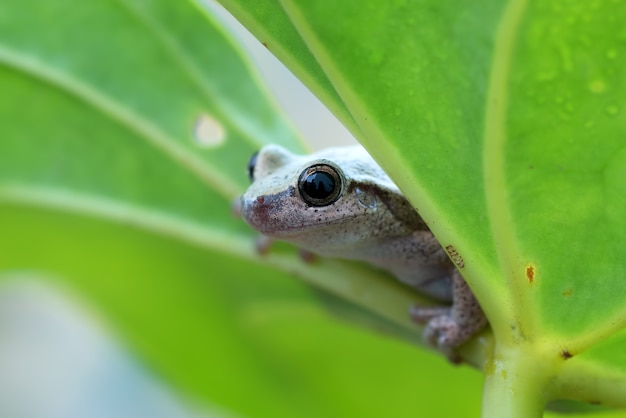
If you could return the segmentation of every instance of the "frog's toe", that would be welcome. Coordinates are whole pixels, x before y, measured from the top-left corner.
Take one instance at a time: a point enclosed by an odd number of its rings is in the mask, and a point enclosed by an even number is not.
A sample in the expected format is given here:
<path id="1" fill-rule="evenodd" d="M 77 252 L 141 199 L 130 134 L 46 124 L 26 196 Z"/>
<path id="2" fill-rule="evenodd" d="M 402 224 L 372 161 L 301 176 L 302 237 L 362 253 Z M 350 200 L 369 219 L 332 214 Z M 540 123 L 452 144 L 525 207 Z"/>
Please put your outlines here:
<path id="1" fill-rule="evenodd" d="M 429 320 L 424 330 L 424 338 L 426 342 L 440 349 L 449 349 L 455 347 L 465 340 L 465 335 L 458 323 L 449 315 L 440 315 Z"/>
<path id="2" fill-rule="evenodd" d="M 409 308 L 409 313 L 413 321 L 419 324 L 424 325 L 433 319 L 438 317 L 445 316 L 449 316 L 452 309 L 448 307 L 436 306 L 424 306 L 414 305 Z"/>
<path id="3" fill-rule="evenodd" d="M 316 254 L 306 250 L 301 249 L 300 248 L 298 252 L 301 260 L 308 264 L 314 263 L 317 259 L 317 255 Z"/>
<path id="4" fill-rule="evenodd" d="M 274 241 L 273 239 L 267 236 L 263 235 L 260 235 L 256 238 L 255 243 L 255 248 L 256 252 L 260 255 L 266 255 L 269 251 Z"/>
<path id="5" fill-rule="evenodd" d="M 423 332 L 423 339 L 429 345 L 436 348 L 442 353 L 453 363 L 458 364 L 463 361 L 462 357 L 456 352 L 456 348 L 468 339 L 468 335 L 453 317 L 448 314 L 435 317 L 429 320 Z"/>

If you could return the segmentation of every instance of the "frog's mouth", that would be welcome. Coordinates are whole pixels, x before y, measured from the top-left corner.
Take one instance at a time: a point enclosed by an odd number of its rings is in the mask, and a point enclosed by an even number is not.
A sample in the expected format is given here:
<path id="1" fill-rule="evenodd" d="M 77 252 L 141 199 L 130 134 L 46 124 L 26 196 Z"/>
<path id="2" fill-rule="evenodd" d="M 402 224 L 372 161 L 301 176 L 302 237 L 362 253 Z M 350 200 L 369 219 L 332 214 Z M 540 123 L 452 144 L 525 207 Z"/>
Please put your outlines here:
<path id="1" fill-rule="evenodd" d="M 245 222 L 262 234 L 270 237 L 297 242 L 306 242 L 307 238 L 311 229 L 333 228 L 335 224 L 344 221 L 346 219 L 326 220 L 323 226 L 313 221 L 315 213 L 310 212 L 315 209 L 293 197 L 299 192 L 294 187 L 290 187 L 286 190 L 278 193 L 254 197 L 244 194 L 241 198 L 241 215 Z"/>

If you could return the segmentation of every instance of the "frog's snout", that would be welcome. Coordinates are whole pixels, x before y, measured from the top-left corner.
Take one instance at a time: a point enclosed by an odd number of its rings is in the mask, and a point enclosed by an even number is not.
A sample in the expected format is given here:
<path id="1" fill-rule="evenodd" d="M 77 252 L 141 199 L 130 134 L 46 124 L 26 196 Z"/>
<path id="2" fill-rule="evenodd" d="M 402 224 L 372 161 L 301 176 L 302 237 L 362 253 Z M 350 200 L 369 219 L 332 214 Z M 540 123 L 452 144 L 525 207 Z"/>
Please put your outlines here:
<path id="1" fill-rule="evenodd" d="M 268 200 L 265 196 L 249 197 L 244 194 L 240 200 L 240 210 L 241 216 L 244 220 L 247 223 L 256 230 L 263 233 L 271 229 L 270 225 L 278 222 L 277 216 L 271 216 L 272 210 L 272 204 L 266 204 L 266 200 Z"/>
<path id="2" fill-rule="evenodd" d="M 258 196 L 244 194 L 241 198 L 240 203 L 240 211 L 242 219 L 256 230 L 267 235 L 274 235 L 285 227 L 287 220 L 293 217 L 293 207 L 291 211 L 286 203 L 286 192 L 281 193 Z"/>

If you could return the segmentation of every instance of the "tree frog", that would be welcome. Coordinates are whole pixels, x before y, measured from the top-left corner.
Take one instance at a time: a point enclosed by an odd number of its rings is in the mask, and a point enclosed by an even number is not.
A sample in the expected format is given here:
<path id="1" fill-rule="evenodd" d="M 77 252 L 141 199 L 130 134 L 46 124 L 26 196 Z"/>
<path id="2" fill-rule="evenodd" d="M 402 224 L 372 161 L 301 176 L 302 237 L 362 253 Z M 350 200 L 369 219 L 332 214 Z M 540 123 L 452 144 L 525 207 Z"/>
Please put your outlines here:
<path id="1" fill-rule="evenodd" d="M 415 306 L 410 309 L 410 314 L 416 322 L 425 324 L 424 337 L 426 342 L 448 353 L 466 341 L 486 325 L 487 321 L 479 304 L 463 278 L 426 224 L 395 184 L 360 145 L 330 148 L 306 156 L 296 155 L 277 145 L 267 145 L 251 157 L 248 167 L 251 184 L 240 200 L 240 213 L 247 223 L 265 236 L 289 242 L 308 252 L 323 256 L 362 260 L 386 271 L 416 290 L 451 306 L 425 307 Z"/>

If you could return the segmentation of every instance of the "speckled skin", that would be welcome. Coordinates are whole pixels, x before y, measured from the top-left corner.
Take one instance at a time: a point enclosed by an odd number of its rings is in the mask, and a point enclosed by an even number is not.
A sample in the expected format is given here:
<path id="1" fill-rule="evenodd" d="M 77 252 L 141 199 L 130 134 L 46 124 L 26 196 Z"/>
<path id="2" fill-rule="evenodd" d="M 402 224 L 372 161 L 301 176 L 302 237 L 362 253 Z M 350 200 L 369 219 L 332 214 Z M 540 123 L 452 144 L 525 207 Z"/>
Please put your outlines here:
<path id="1" fill-rule="evenodd" d="M 278 145 L 267 145 L 259 153 L 252 173 L 253 182 L 241 199 L 241 213 L 246 222 L 266 236 L 290 242 L 307 251 L 324 256 L 365 261 L 388 271 L 396 277 L 421 292 L 442 301 L 453 302 L 452 308 L 412 308 L 412 315 L 416 321 L 427 324 L 424 334 L 427 341 L 444 350 L 460 345 L 485 325 L 486 320 L 475 298 L 439 243 L 421 218 L 392 181 L 361 146 L 331 148 L 306 156 L 294 155 Z M 332 166 L 341 176 L 342 190 L 338 200 L 326 206 L 312 206 L 303 199 L 298 188 L 299 175 L 307 168 L 320 163 Z"/>

